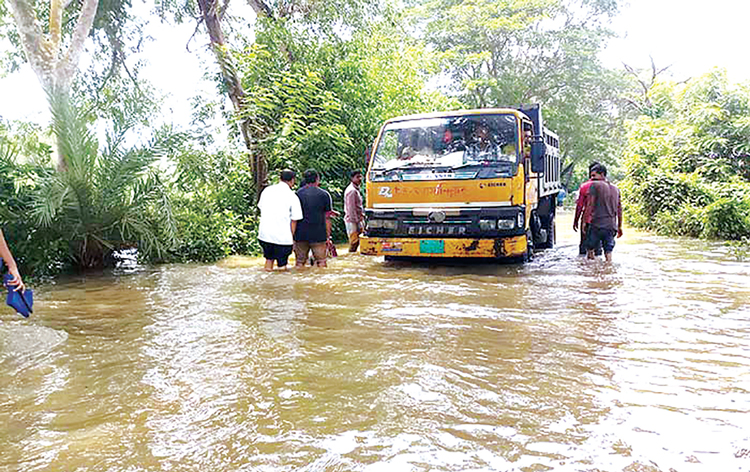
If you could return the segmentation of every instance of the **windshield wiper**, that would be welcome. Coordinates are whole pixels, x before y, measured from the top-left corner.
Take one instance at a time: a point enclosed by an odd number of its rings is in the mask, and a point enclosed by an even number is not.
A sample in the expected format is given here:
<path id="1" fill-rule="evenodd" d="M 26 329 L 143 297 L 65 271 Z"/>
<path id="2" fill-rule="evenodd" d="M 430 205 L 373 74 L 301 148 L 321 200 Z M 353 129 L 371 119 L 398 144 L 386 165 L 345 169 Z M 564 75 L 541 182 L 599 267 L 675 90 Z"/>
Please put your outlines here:
<path id="1" fill-rule="evenodd" d="M 486 160 L 484 161 L 480 161 L 470 162 L 463 164 L 459 166 L 452 167 L 452 169 L 456 169 L 468 167 L 484 167 L 497 165 L 501 165 L 507 167 L 511 167 L 515 164 L 513 162 L 504 160 Z"/>

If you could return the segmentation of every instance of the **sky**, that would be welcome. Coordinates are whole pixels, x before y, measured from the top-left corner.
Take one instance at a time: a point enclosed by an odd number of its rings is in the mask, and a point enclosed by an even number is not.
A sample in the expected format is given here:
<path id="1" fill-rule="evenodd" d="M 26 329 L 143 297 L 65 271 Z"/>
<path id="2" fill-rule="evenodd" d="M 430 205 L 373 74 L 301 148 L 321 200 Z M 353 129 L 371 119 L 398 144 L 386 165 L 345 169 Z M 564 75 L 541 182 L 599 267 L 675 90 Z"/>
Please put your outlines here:
<path id="1" fill-rule="evenodd" d="M 600 57 L 609 67 L 621 67 L 623 62 L 635 68 L 650 68 L 650 55 L 659 69 L 669 66 L 673 80 L 681 81 L 705 73 L 715 67 L 727 68 L 730 80 L 737 82 L 750 81 L 750 61 L 747 56 L 746 45 L 750 42 L 747 38 L 750 15 L 750 0 L 630 0 L 629 5 L 624 6 L 612 26 L 621 37 L 611 41 Z"/>
<path id="2" fill-rule="evenodd" d="M 668 74 L 674 79 L 679 81 L 705 73 L 714 67 L 726 68 L 732 81 L 739 82 L 750 81 L 750 62 L 745 51 L 746 40 L 747 20 L 750 16 L 750 0 L 629 0 L 611 26 L 619 36 L 611 41 L 600 56 L 605 65 L 618 69 L 624 63 L 636 68 L 648 68 L 652 57 L 658 68 L 670 66 Z M 189 99 L 198 89 L 214 94 L 214 85 L 202 80 L 204 71 L 215 66 L 210 55 L 205 52 L 206 37 L 199 34 L 190 42 L 191 52 L 186 51 L 186 46 L 196 27 L 192 24 L 170 28 L 155 21 L 148 27 L 147 32 L 153 39 L 147 46 L 149 63 L 143 73 L 154 85 L 169 97 L 162 115 L 165 121 L 185 126 L 189 121 L 190 112 Z M 26 65 L 22 70 L 0 80 L 0 118 L 26 120 L 46 124 L 50 120 L 45 96 L 33 72 Z M 233 13 L 249 18 L 253 15 L 244 1 L 237 0 L 231 5 L 239 10 Z M 141 8 L 145 8 L 145 3 L 134 2 Z"/>

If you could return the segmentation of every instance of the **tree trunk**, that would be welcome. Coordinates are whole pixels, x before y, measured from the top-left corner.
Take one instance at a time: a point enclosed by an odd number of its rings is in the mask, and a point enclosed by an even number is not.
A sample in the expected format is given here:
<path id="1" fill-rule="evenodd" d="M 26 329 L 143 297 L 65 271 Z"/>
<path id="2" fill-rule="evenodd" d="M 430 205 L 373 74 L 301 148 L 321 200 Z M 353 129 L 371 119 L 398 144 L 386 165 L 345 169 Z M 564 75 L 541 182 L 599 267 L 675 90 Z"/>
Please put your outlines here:
<path id="1" fill-rule="evenodd" d="M 236 115 L 241 116 L 244 106 L 245 93 L 240 79 L 230 55 L 227 50 L 221 26 L 221 20 L 218 9 L 218 0 L 198 0 L 199 6 L 203 20 L 207 28 L 212 48 L 216 56 L 231 102 L 232 100 Z M 260 195 L 261 191 L 267 186 L 267 166 L 263 155 L 254 148 L 249 129 L 249 122 L 245 119 L 240 119 L 240 131 L 249 154 L 249 159 L 256 191 L 256 200 Z"/>
<path id="2" fill-rule="evenodd" d="M 46 34 L 37 20 L 33 3 L 28 0 L 7 0 L 9 5 L 26 58 L 47 93 L 69 96 L 71 85 L 77 71 L 79 59 L 86 39 L 90 33 L 97 10 L 99 0 L 84 0 L 78 19 L 67 47 L 63 47 L 62 34 L 62 16 L 65 5 L 63 0 L 49 0 L 49 35 Z M 58 148 L 57 157 L 57 169 L 63 171 L 66 167 L 65 160 Z"/>

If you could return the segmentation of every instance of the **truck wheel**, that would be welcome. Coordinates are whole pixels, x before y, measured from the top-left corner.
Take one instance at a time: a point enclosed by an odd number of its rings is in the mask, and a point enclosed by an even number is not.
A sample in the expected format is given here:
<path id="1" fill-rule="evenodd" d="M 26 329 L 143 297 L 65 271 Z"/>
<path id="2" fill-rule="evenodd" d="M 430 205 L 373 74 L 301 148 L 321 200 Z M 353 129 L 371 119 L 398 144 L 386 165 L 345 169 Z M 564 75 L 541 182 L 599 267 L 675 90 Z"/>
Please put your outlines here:
<path id="1" fill-rule="evenodd" d="M 555 219 L 554 215 L 551 215 L 548 220 L 547 224 L 543 225 L 543 227 L 547 233 L 547 237 L 545 242 L 540 245 L 540 247 L 545 249 L 549 249 L 553 248 L 556 242 Z"/>
<path id="2" fill-rule="evenodd" d="M 533 260 L 534 256 L 534 240 L 530 228 L 526 234 L 527 250 L 524 256 L 524 262 L 528 262 Z"/>

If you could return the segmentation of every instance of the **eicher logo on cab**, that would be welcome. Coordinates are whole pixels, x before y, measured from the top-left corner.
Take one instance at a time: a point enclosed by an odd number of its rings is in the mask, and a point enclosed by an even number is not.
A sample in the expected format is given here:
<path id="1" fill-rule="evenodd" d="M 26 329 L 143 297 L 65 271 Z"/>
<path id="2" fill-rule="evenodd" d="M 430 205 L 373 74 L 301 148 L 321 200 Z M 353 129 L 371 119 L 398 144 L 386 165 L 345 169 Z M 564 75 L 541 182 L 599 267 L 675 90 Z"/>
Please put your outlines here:
<path id="1" fill-rule="evenodd" d="M 383 186 L 385 187 L 380 187 L 379 193 L 379 197 L 380 196 L 387 198 L 392 198 L 393 196 L 392 192 L 391 187 Z"/>

